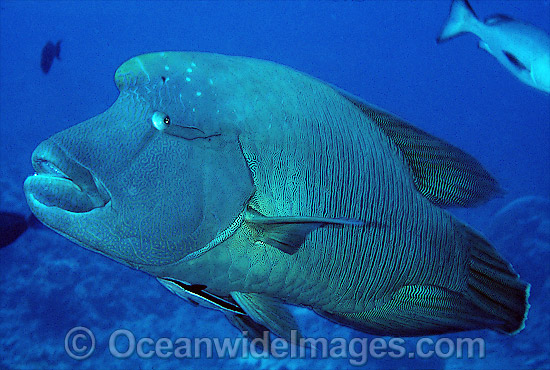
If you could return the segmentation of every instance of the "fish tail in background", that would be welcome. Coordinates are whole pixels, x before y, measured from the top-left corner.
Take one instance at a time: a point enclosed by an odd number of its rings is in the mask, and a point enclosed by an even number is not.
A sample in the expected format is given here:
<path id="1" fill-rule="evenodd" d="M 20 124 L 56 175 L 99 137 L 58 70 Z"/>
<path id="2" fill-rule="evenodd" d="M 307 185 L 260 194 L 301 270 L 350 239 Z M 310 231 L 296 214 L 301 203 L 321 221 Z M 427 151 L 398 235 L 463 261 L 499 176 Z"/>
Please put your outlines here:
<path id="1" fill-rule="evenodd" d="M 515 334 L 524 328 L 527 315 L 530 306 L 528 300 L 530 289 L 530 285 L 522 281 L 511 265 L 501 257 L 492 245 L 468 226 L 463 225 L 466 240 L 470 247 L 470 259 L 468 265 L 469 270 L 468 283 L 468 289 L 465 295 L 478 307 L 498 320 L 490 329 L 510 334 Z"/>
<path id="2" fill-rule="evenodd" d="M 477 17 L 469 3 L 468 0 L 454 0 L 451 6 L 449 16 L 440 33 L 436 41 L 440 43 L 448 40 L 464 33 L 469 32 L 475 33 L 476 26 L 480 23 Z"/>
<path id="3" fill-rule="evenodd" d="M 56 44 L 55 46 L 56 48 L 56 58 L 59 60 L 61 60 L 60 55 L 60 45 L 62 41 L 63 40 L 59 40 Z"/>

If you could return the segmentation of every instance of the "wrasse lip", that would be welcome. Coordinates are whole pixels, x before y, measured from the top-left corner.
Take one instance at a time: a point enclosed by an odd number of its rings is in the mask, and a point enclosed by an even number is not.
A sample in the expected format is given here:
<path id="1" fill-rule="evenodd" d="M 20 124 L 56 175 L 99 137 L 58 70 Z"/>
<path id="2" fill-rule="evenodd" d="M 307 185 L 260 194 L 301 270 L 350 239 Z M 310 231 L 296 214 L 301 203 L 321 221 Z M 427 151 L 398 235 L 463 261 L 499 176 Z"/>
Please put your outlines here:
<path id="1" fill-rule="evenodd" d="M 48 208 L 55 207 L 61 210 L 76 213 L 84 213 L 92 210 L 97 207 L 87 193 L 82 190 L 76 183 L 69 178 L 56 175 L 38 173 L 33 176 L 29 177 L 26 182 L 26 190 L 33 200 Z"/>
<path id="2" fill-rule="evenodd" d="M 47 158 L 43 157 L 33 158 L 33 166 L 35 169 L 35 176 L 44 176 L 53 177 L 70 181 L 73 185 L 77 187 L 79 191 L 83 191 L 82 187 L 77 183 L 68 175 L 57 165 L 51 160 Z"/>
<path id="3" fill-rule="evenodd" d="M 77 161 L 64 149 L 56 143 L 51 141 L 46 141 L 39 146 L 33 154 L 32 163 L 36 173 L 29 178 L 28 191 L 32 194 L 35 201 L 47 207 L 56 207 L 62 210 L 75 213 L 84 213 L 105 206 L 111 199 L 110 195 L 103 184 L 84 166 Z"/>

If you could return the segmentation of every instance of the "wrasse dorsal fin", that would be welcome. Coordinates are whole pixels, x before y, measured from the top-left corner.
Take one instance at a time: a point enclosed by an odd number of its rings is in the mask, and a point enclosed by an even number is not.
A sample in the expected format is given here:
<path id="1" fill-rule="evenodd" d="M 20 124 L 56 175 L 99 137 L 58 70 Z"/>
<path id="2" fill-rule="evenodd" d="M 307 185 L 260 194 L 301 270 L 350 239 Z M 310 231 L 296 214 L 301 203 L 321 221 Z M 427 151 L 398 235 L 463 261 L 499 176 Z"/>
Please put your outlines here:
<path id="1" fill-rule="evenodd" d="M 405 121 L 383 110 L 366 103 L 360 99 L 344 91 L 337 89 L 339 93 L 355 105 L 393 142 L 403 155 L 409 166 L 416 188 L 421 193 L 433 203 L 441 207 L 469 207 L 481 204 L 495 196 L 503 193 L 497 182 L 474 157 L 454 146 L 411 125 Z"/>
<path id="2" fill-rule="evenodd" d="M 304 242 L 309 233 L 318 228 L 326 225 L 347 226 L 360 226 L 364 225 L 363 221 L 346 218 L 331 218 L 315 217 L 293 216 L 267 217 L 249 208 L 245 215 L 245 222 L 252 224 L 259 233 L 259 241 L 263 242 L 279 249 L 288 254 L 292 254 L 296 253 Z"/>

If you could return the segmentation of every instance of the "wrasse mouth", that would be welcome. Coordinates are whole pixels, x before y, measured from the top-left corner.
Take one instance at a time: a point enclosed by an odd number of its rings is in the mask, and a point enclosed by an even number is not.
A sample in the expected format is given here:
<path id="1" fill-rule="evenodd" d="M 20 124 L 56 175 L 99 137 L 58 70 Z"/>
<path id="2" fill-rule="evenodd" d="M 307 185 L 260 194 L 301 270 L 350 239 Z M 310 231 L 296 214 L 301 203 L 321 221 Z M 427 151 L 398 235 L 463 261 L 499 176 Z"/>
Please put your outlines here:
<path id="1" fill-rule="evenodd" d="M 36 173 L 25 181 L 25 192 L 30 202 L 36 202 L 45 207 L 55 207 L 65 211 L 76 213 L 85 213 L 104 206 L 110 201 L 110 196 L 104 185 L 86 168 L 72 159 L 58 146 L 48 140 L 38 146 L 33 154 L 32 161 Z"/>
<path id="2" fill-rule="evenodd" d="M 35 174 L 37 176 L 39 171 L 42 175 L 50 175 L 55 177 L 64 178 L 68 180 L 73 181 L 55 165 L 51 162 L 44 158 L 36 158 L 33 163 L 36 171 Z"/>

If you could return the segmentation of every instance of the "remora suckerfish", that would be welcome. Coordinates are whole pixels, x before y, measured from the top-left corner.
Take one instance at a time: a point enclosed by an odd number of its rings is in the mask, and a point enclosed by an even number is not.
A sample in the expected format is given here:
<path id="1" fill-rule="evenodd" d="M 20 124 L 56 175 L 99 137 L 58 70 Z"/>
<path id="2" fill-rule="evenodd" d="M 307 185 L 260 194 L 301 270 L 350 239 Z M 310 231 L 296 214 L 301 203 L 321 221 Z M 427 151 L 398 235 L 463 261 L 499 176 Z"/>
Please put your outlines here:
<path id="1" fill-rule="evenodd" d="M 480 38 L 479 47 L 492 55 L 507 69 L 523 83 L 550 94 L 550 35 L 543 30 L 533 25 L 512 18 L 506 15 L 498 14 L 489 17 L 482 23 L 476 16 L 468 0 L 453 0 L 451 7 L 450 14 L 437 39 L 438 43 L 448 40 L 464 33 L 472 33 Z"/>
<path id="2" fill-rule="evenodd" d="M 286 339 L 297 326 L 286 304 L 304 306 L 337 323 L 379 335 L 411 336 L 487 328 L 511 334 L 523 329 L 527 309 L 528 285 L 482 236 L 442 209 L 449 206 L 470 207 L 484 202 L 501 191 L 495 180 L 473 157 L 391 115 L 321 81 L 287 67 L 263 60 L 203 53 L 165 52 L 142 55 L 129 60 L 116 70 L 115 81 L 121 93 L 115 103 L 103 113 L 55 135 L 40 144 L 31 157 L 37 175 L 27 178 L 24 189 L 31 209 L 42 222 L 78 244 L 154 276 L 171 291 L 188 300 L 224 311 L 235 325 L 256 334 L 267 328 Z"/>

